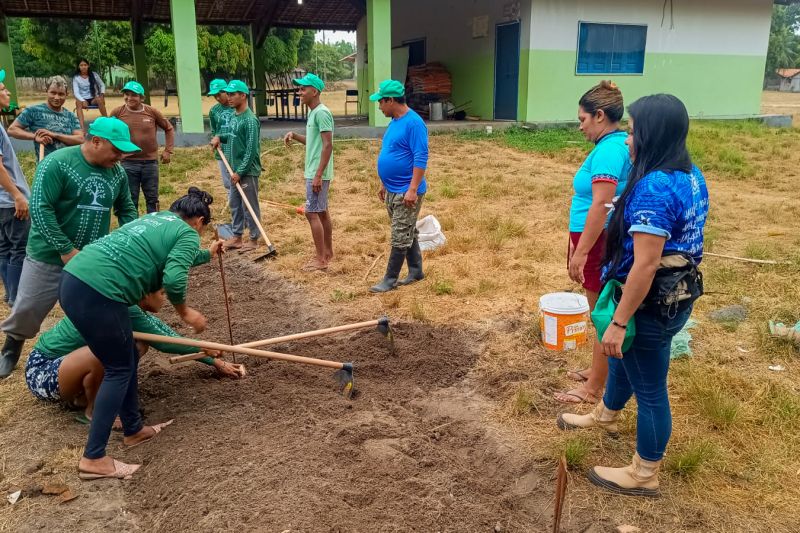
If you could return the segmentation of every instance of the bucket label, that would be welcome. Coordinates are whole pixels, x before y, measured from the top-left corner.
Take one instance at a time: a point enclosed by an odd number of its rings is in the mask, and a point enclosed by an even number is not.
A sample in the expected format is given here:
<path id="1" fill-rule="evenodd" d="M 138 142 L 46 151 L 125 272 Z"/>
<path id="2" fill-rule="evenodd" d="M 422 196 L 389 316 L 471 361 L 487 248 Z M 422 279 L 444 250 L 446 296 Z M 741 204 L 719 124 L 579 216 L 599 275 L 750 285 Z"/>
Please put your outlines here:
<path id="1" fill-rule="evenodd" d="M 577 348 L 577 344 L 576 340 L 572 339 L 573 340 L 565 340 L 563 344 L 564 344 L 564 350 L 574 350 Z"/>
<path id="2" fill-rule="evenodd" d="M 545 344 L 554 345 L 558 344 L 557 328 L 558 330 L 558 321 L 556 317 L 548 315 L 544 315 L 544 340 Z"/>
<path id="3" fill-rule="evenodd" d="M 587 329 L 587 322 L 585 321 L 576 323 L 565 326 L 564 333 L 565 337 L 569 337 L 581 334 L 586 333 Z"/>

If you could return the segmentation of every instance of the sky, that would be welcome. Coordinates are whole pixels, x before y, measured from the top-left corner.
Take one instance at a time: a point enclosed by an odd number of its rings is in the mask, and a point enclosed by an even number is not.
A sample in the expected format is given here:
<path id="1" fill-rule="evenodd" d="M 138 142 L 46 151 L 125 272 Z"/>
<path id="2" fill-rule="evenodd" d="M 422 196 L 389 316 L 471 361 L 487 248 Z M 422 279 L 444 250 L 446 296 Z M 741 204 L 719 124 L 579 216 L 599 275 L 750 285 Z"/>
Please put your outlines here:
<path id="1" fill-rule="evenodd" d="M 317 42 L 323 42 L 323 34 L 325 39 L 329 43 L 333 43 L 342 40 L 352 43 L 354 46 L 356 43 L 356 32 L 332 31 L 317 31 L 315 38 Z"/>

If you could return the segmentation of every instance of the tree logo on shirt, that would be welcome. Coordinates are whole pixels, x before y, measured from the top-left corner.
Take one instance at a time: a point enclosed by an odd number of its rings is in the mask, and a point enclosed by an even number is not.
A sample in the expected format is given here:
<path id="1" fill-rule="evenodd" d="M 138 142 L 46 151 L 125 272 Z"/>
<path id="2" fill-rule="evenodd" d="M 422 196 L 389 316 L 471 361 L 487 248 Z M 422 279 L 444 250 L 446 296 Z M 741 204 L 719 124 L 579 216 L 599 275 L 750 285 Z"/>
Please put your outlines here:
<path id="1" fill-rule="evenodd" d="M 107 198 L 109 194 L 108 185 L 105 180 L 97 176 L 92 176 L 85 181 L 81 191 L 87 194 L 92 198 L 89 204 L 78 205 L 78 208 L 100 211 L 107 211 L 110 209 L 99 201 Z"/>

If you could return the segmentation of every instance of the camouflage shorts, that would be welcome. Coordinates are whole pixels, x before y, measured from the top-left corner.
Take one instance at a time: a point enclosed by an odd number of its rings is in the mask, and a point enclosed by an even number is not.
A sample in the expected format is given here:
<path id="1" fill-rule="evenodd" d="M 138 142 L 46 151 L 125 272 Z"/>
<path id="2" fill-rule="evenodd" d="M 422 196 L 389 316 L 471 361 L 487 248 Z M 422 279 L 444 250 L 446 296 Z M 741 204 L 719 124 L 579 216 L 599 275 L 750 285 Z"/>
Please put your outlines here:
<path id="1" fill-rule="evenodd" d="M 406 249 L 411 247 L 413 241 L 418 235 L 416 224 L 423 200 L 424 195 L 419 195 L 415 206 L 410 208 L 403 203 L 404 193 L 391 193 L 387 191 L 385 201 L 391 224 L 391 246 L 394 248 Z"/>

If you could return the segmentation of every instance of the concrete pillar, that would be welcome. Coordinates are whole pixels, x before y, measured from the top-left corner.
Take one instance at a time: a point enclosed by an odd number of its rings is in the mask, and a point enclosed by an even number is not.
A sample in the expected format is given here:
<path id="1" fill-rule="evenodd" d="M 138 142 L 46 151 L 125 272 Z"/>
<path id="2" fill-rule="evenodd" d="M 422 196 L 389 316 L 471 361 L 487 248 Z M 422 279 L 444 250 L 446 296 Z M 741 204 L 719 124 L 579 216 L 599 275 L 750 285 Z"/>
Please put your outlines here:
<path id="1" fill-rule="evenodd" d="M 367 34 L 368 39 L 367 62 L 367 88 L 370 93 L 374 92 L 383 80 L 391 78 L 391 0 L 367 0 Z M 390 121 L 379 110 L 375 102 L 370 102 L 369 108 L 369 125 L 375 127 L 386 127 Z"/>
<path id="2" fill-rule="evenodd" d="M 146 54 L 146 50 L 141 30 L 132 23 L 132 52 L 134 63 L 134 74 L 137 81 L 142 84 L 145 90 L 144 102 L 149 105 L 151 101 L 149 85 L 149 65 Z"/>
<path id="3" fill-rule="evenodd" d="M 263 62 L 260 57 L 260 50 L 256 45 L 254 38 L 255 32 L 251 24 L 250 29 L 251 63 L 251 74 L 253 78 L 253 87 L 256 91 L 254 99 L 255 105 L 255 112 L 257 116 L 267 116 L 266 94 L 265 91 L 266 86 L 265 69 Z"/>
<path id="4" fill-rule="evenodd" d="M 176 76 L 182 131 L 189 133 L 204 133 L 204 126 L 202 108 L 201 83 L 197 39 L 195 7 L 194 0 L 170 0 L 171 20 L 175 46 Z"/>
<path id="5" fill-rule="evenodd" d="M 7 29 L 6 20 L 5 16 L 0 15 L 0 69 L 4 69 L 6 73 L 4 84 L 11 94 L 11 103 L 19 103 L 16 83 L 16 79 L 12 54 L 11 46 Z"/>
<path id="6" fill-rule="evenodd" d="M 367 84 L 366 58 L 367 48 L 367 18 L 365 15 L 359 22 L 357 26 L 356 37 L 356 53 L 355 70 L 357 89 L 359 93 L 358 97 L 357 112 L 358 115 L 365 114 L 369 104 L 369 96 Z"/>

